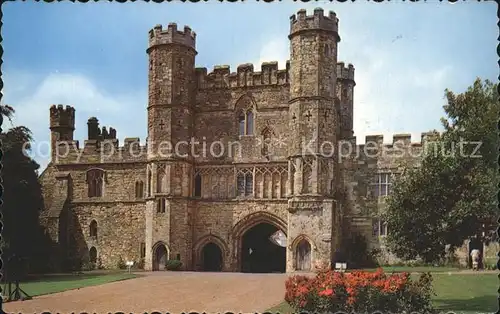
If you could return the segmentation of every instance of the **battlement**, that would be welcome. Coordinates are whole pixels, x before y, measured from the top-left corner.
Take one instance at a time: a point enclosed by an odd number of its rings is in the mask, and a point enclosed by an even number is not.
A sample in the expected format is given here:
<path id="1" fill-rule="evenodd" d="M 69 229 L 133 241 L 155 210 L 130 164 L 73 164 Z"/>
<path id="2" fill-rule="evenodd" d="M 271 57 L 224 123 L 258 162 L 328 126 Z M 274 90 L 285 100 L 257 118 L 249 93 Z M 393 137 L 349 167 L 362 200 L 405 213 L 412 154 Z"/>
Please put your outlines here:
<path id="1" fill-rule="evenodd" d="M 323 8 L 317 8 L 313 10 L 313 15 L 307 15 L 307 11 L 304 9 L 299 10 L 298 12 L 290 17 L 290 33 L 289 38 L 293 37 L 292 36 L 305 31 L 314 30 L 320 30 L 329 32 L 337 34 L 338 40 L 340 42 L 340 38 L 338 35 L 338 24 L 339 20 L 336 16 L 336 13 L 332 11 L 329 11 L 329 15 L 325 17 Z"/>
<path id="2" fill-rule="evenodd" d="M 344 142 L 361 147 L 367 146 L 368 147 L 378 148 L 382 148 L 407 147 L 422 147 L 426 143 L 432 142 L 439 138 L 440 133 L 436 131 L 429 132 L 425 132 L 421 133 L 420 141 L 412 141 L 412 138 L 411 134 L 393 134 L 392 138 L 390 142 L 384 142 L 384 135 L 369 135 L 365 136 L 365 143 L 361 144 L 357 143 L 357 138 L 354 136 Z"/>
<path id="3" fill-rule="evenodd" d="M 344 62 L 338 62 L 337 65 L 337 79 L 342 80 L 349 80 L 354 82 L 354 77 L 355 69 L 353 65 L 352 64 L 348 64 L 348 65 L 346 68 Z"/>
<path id="4" fill-rule="evenodd" d="M 80 148 L 79 141 L 75 140 L 71 141 L 58 141 L 56 146 L 57 152 L 55 159 L 57 164 L 63 164 L 80 163 L 85 164 L 135 162 L 141 162 L 146 160 L 147 156 L 147 145 L 141 145 L 139 138 L 125 138 L 123 147 L 117 138 L 99 140 L 93 139 L 84 140 L 84 146 Z"/>
<path id="5" fill-rule="evenodd" d="M 68 105 L 64 106 L 60 104 L 58 105 L 52 105 L 50 108 L 50 128 L 62 127 L 66 127 L 74 130 L 75 124 L 75 109 Z"/>
<path id="6" fill-rule="evenodd" d="M 153 46 L 171 44 L 177 44 L 189 47 L 195 50 L 196 37 L 196 33 L 188 26 L 184 26 L 184 31 L 178 31 L 176 23 L 170 23 L 166 30 L 163 30 L 162 25 L 157 25 L 149 31 L 149 46 L 148 50 L 152 48 Z"/>
<path id="7" fill-rule="evenodd" d="M 290 61 L 286 61 L 286 69 L 279 69 L 277 60 L 272 62 L 265 62 L 261 64 L 261 71 L 257 72 L 254 72 L 254 65 L 249 63 L 239 65 L 237 68 L 237 72 L 231 72 L 230 66 L 226 65 L 216 65 L 212 72 L 208 73 L 207 68 L 196 68 L 195 70 L 198 89 L 231 88 L 235 88 L 247 86 L 285 85 L 289 83 L 289 77 Z"/>

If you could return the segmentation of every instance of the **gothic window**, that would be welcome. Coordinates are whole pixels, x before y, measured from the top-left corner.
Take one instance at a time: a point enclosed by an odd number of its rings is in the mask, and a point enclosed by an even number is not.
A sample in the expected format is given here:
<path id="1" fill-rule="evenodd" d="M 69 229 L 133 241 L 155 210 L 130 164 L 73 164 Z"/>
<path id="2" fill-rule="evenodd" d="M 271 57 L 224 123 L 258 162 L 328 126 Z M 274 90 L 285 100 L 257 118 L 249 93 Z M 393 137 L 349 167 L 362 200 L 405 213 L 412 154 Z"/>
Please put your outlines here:
<path id="1" fill-rule="evenodd" d="M 143 198 L 144 190 L 144 185 L 142 181 L 137 181 L 135 185 L 135 194 L 136 198 Z"/>
<path id="2" fill-rule="evenodd" d="M 165 192 L 167 183 L 167 177 L 165 171 L 166 170 L 162 167 L 158 167 L 157 172 L 158 170 L 157 177 L 157 193 L 161 193 Z"/>
<path id="3" fill-rule="evenodd" d="M 148 183 L 147 192 L 148 196 L 151 196 L 152 186 L 152 175 L 151 170 L 148 170 Z"/>
<path id="4" fill-rule="evenodd" d="M 252 195 L 253 189 L 253 176 L 251 173 L 247 173 L 245 176 L 245 195 L 248 196 Z"/>
<path id="5" fill-rule="evenodd" d="M 254 114 L 252 109 L 248 109 L 247 111 L 242 111 L 238 116 L 239 134 L 240 136 L 247 135 L 253 135 L 254 125 Z"/>
<path id="6" fill-rule="evenodd" d="M 244 196 L 245 194 L 245 175 L 240 173 L 237 177 L 237 195 L 240 196 Z"/>
<path id="7" fill-rule="evenodd" d="M 251 196 L 253 193 L 253 177 L 252 173 L 248 173 L 242 174 L 244 173 L 238 173 L 237 178 L 237 195 L 240 196 Z"/>
<path id="8" fill-rule="evenodd" d="M 246 114 L 246 135 L 253 135 L 254 120 L 253 116 L 253 112 L 252 110 L 248 110 Z"/>
<path id="9" fill-rule="evenodd" d="M 392 182 L 391 184 L 391 175 L 388 173 L 381 173 L 377 175 L 376 180 L 372 185 L 372 192 L 374 197 L 377 197 L 386 196 L 390 194 Z"/>
<path id="10" fill-rule="evenodd" d="M 87 172 L 87 173 L 88 195 L 88 197 L 102 197 L 103 193 L 104 173 L 104 171 L 100 169 L 92 169 Z"/>
<path id="11" fill-rule="evenodd" d="M 159 198 L 157 202 L 157 213 L 165 213 L 166 202 L 165 198 Z"/>
<path id="12" fill-rule="evenodd" d="M 245 114 L 243 112 L 239 115 L 238 119 L 239 125 L 239 135 L 245 135 Z"/>
<path id="13" fill-rule="evenodd" d="M 202 179 L 200 174 L 196 174 L 195 176 L 194 185 L 194 196 L 197 197 L 201 197 Z"/>
<path id="14" fill-rule="evenodd" d="M 89 231 L 90 237 L 96 238 L 97 236 L 97 222 L 94 220 L 92 220 L 89 227 Z"/>

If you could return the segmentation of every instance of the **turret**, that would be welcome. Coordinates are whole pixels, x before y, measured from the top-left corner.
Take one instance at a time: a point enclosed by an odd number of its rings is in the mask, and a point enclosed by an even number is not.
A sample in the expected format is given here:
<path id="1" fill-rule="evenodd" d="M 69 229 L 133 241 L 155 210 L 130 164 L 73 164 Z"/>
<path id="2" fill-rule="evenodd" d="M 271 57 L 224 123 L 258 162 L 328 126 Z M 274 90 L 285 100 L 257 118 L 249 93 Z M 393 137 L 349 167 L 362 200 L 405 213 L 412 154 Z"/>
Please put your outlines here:
<path id="1" fill-rule="evenodd" d="M 347 68 L 343 62 L 339 62 L 337 65 L 337 96 L 340 102 L 341 117 L 340 120 L 340 138 L 346 140 L 352 137 L 354 133 L 353 130 L 353 104 L 354 88 L 356 84 L 354 78 L 354 74 L 355 70 L 353 64 L 348 64 Z"/>
<path id="2" fill-rule="evenodd" d="M 195 79 L 195 57 L 197 53 L 195 47 L 196 34 L 186 25 L 183 31 L 178 31 L 176 23 L 170 23 L 165 31 L 161 25 L 156 25 L 149 33 L 149 46 L 147 50 L 149 57 L 149 92 L 148 115 L 148 141 L 151 142 L 150 152 L 158 152 L 157 143 L 168 141 L 174 145 L 176 141 L 190 140 L 192 130 L 191 121 L 191 112 L 194 101 Z"/>
<path id="3" fill-rule="evenodd" d="M 305 10 L 301 10 L 290 18 L 290 33 L 289 37 L 291 46 L 289 120 L 289 127 L 293 140 L 288 153 L 290 182 L 288 187 L 289 195 L 288 238 L 293 239 L 302 234 L 310 235 L 316 244 L 314 264 L 329 268 L 335 251 L 339 248 L 340 212 L 336 197 L 340 180 L 335 148 L 339 137 L 339 119 L 340 105 L 336 101 L 337 61 L 337 45 L 340 40 L 338 33 L 338 20 L 335 13 L 331 11 L 326 17 L 322 9 L 316 8 L 312 15 L 307 15 Z M 321 209 L 321 221 L 332 221 L 330 225 L 311 220 L 311 211 Z M 287 260 L 293 260 L 295 255 L 292 250 L 287 250 Z M 293 270 L 293 263 L 288 263 L 287 271 Z M 307 228 L 302 222 L 308 220 Z"/>
<path id="4" fill-rule="evenodd" d="M 62 141 L 73 141 L 73 136 L 75 128 L 75 110 L 73 107 L 69 106 L 64 107 L 63 105 L 52 105 L 50 108 L 50 120 L 51 142 L 51 156 L 53 161 L 56 153 L 57 142 Z"/>
<path id="5" fill-rule="evenodd" d="M 338 20 L 334 12 L 330 11 L 328 16 L 324 16 L 324 11 L 320 8 L 315 8 L 313 15 L 306 15 L 306 10 L 302 9 L 296 15 L 292 15 L 290 19 L 290 32 L 289 37 L 291 44 L 291 79 L 290 98 L 309 96 L 320 96 L 333 99 L 335 95 L 337 52 L 337 44 L 340 40 L 338 33 Z"/>

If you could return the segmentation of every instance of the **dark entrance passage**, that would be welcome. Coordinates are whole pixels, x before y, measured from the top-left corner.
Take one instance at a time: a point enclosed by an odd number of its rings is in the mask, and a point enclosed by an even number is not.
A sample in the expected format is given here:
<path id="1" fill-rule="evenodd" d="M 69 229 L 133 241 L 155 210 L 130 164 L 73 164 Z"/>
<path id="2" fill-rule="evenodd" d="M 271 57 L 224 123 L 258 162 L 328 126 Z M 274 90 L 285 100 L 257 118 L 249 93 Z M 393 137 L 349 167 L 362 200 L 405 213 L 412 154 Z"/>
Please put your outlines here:
<path id="1" fill-rule="evenodd" d="M 168 253 L 166 248 L 164 244 L 159 243 L 156 247 L 153 252 L 153 270 L 164 270 L 166 265 L 166 262 L 168 258 Z"/>
<path id="2" fill-rule="evenodd" d="M 217 244 L 210 242 L 204 246 L 202 250 L 203 266 L 203 271 L 217 272 L 222 271 L 223 259 L 221 250 Z"/>
<path id="3" fill-rule="evenodd" d="M 278 228 L 268 223 L 260 223 L 249 230 L 242 236 L 242 247 L 241 258 L 242 272 L 253 273 L 261 273 L 284 272 L 286 271 L 286 248 L 275 244 L 269 239 L 272 234 L 279 230 Z"/>

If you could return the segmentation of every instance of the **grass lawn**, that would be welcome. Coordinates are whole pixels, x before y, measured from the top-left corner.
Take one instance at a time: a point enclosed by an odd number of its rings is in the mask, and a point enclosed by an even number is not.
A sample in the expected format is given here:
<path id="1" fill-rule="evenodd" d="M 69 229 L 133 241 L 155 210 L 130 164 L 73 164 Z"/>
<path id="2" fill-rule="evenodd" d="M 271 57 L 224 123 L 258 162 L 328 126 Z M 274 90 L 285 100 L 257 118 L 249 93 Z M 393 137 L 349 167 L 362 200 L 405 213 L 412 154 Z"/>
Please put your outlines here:
<path id="1" fill-rule="evenodd" d="M 433 279 L 433 284 L 436 295 L 433 299 L 434 306 L 441 312 L 470 313 L 493 313 L 498 310 L 497 291 L 499 284 L 499 280 L 496 273 L 462 274 L 453 274 L 449 275 L 445 272 L 432 273 Z M 268 312 L 288 314 L 294 312 L 292 308 L 285 302 L 282 303 L 268 310 Z M 419 276 L 412 276 L 416 278 Z"/>
<path id="2" fill-rule="evenodd" d="M 53 274 L 43 275 L 33 278 L 28 279 L 20 283 L 20 288 L 32 297 L 47 294 L 59 292 L 91 286 L 99 285 L 111 282 L 125 280 L 135 278 L 140 275 L 130 274 L 126 272 L 85 272 L 87 273 L 75 274 Z M 7 291 L 7 286 L 2 282 L 2 290 L 6 295 Z M 14 285 L 12 285 L 12 289 L 14 289 Z"/>

